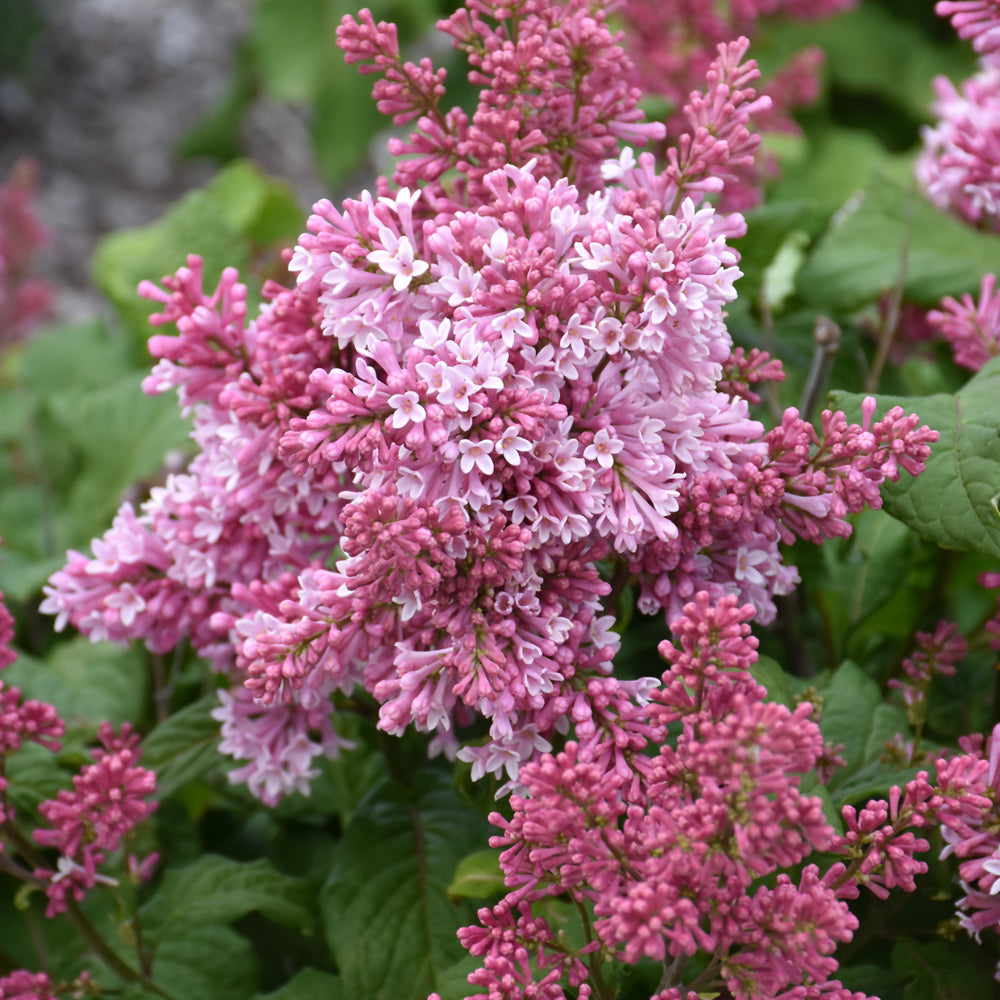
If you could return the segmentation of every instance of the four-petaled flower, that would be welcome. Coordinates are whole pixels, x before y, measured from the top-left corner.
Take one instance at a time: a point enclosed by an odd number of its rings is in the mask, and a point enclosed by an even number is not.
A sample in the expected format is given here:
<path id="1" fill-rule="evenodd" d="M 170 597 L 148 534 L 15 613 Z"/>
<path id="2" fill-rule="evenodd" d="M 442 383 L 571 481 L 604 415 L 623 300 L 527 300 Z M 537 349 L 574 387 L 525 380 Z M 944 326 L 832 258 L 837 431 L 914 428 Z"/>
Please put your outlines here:
<path id="1" fill-rule="evenodd" d="M 487 439 L 479 439 L 473 440 L 465 439 L 458 442 L 461 455 L 460 466 L 462 473 L 469 474 L 476 468 L 484 475 L 491 475 L 494 470 L 494 464 L 491 456 L 494 446 L 494 441 Z"/>
<path id="2" fill-rule="evenodd" d="M 398 393 L 389 397 L 388 403 L 394 412 L 390 424 L 395 428 L 400 429 L 411 423 L 418 424 L 423 422 L 426 418 L 426 411 L 420 403 L 418 394 L 411 390 L 404 393 Z"/>
<path id="3" fill-rule="evenodd" d="M 385 274 L 393 276 L 393 286 L 398 291 L 402 291 L 408 287 L 412 279 L 425 273 L 429 268 L 429 263 L 415 258 L 413 245 L 406 236 L 398 236 L 386 227 L 380 227 L 379 238 L 384 249 L 370 251 L 366 258 L 378 266 Z"/>

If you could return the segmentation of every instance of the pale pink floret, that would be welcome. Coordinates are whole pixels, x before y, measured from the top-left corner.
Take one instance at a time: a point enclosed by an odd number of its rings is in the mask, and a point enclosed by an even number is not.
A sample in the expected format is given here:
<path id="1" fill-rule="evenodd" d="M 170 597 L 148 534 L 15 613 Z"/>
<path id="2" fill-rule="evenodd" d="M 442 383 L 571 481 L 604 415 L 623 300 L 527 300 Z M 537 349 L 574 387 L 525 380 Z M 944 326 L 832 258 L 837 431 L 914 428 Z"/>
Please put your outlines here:
<path id="1" fill-rule="evenodd" d="M 949 341 L 954 352 L 956 363 L 977 372 L 986 362 L 1000 353 L 1000 294 L 996 289 L 996 276 L 988 272 L 982 279 L 978 301 L 967 293 L 959 299 L 949 296 L 942 299 L 939 309 L 930 311 L 927 315 L 928 323 Z"/>

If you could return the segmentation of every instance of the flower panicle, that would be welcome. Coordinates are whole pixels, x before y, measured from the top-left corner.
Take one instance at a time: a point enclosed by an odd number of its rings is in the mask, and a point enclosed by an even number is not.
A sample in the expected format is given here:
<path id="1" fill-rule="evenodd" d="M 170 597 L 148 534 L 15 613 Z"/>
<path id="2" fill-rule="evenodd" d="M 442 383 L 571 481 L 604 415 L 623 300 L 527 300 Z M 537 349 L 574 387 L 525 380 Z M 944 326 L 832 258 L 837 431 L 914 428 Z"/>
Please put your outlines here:
<path id="1" fill-rule="evenodd" d="M 468 978 L 479 996 L 524 995 L 567 996 L 565 990 L 599 986 L 598 969 L 611 958 L 631 965 L 645 957 L 665 964 L 659 997 L 688 997 L 687 962 L 701 954 L 699 991 L 726 988 L 734 997 L 804 995 L 856 998 L 836 980 L 835 947 L 851 940 L 859 922 L 846 906 L 862 879 L 875 890 L 890 886 L 910 891 L 921 864 L 911 857 L 928 846 L 908 829 L 930 824 L 940 799 L 923 777 L 856 815 L 845 813 L 851 833 L 840 839 L 825 820 L 821 800 L 801 793 L 800 782 L 828 752 L 808 702 L 793 709 L 765 701 L 765 692 L 748 675 L 757 653 L 746 621 L 754 611 L 730 598 L 715 604 L 702 592 L 672 625 L 677 644 L 660 647 L 670 663 L 644 709 L 660 746 L 658 754 L 599 758 L 575 740 L 520 767 L 519 780 L 524 792 L 510 796 L 511 818 L 492 814 L 507 894 L 498 905 L 479 911 L 480 924 L 461 930 L 460 941 L 483 965 Z M 593 917 L 580 948 L 561 944 L 554 956 L 548 927 L 534 908 L 554 895 L 565 896 Z M 838 861 L 825 872 L 809 860 L 813 854 L 845 853 L 841 840 L 862 846 L 852 871 Z M 683 692 L 687 693 L 686 711 L 678 712 Z M 802 868 L 794 878 L 784 870 Z"/>

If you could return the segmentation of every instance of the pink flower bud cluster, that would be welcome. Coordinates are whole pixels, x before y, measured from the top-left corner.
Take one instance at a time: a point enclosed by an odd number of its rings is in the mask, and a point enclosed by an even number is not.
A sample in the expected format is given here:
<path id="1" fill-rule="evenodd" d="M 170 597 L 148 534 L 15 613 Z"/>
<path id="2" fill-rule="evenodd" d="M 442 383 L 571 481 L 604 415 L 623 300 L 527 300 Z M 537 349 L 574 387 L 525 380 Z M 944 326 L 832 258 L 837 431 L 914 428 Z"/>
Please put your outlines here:
<path id="1" fill-rule="evenodd" d="M 626 695 L 628 714 L 616 718 L 613 707 L 597 722 L 603 739 L 568 743 L 560 753 L 544 755 L 521 767 L 519 778 L 525 793 L 510 796 L 511 819 L 494 812 L 490 820 L 503 832 L 493 838 L 508 892 L 499 905 L 479 910 L 480 924 L 459 931 L 460 941 L 483 965 L 468 978 L 478 990 L 471 1000 L 541 996 L 561 1000 L 572 989 L 601 983 L 601 966 L 610 961 L 633 964 L 646 957 L 664 964 L 660 997 L 683 997 L 726 989 L 735 998 L 819 996 L 849 1000 L 858 997 L 835 980 L 837 944 L 849 942 L 859 922 L 846 905 L 864 885 L 881 897 L 892 887 L 912 892 L 915 876 L 927 868 L 913 856 L 929 846 L 909 828 L 930 825 L 941 800 L 924 773 L 883 801 L 873 800 L 860 812 L 844 808 L 845 834 L 837 836 L 825 820 L 820 798 L 802 794 L 801 781 L 827 753 L 808 702 L 793 709 L 769 702 L 748 671 L 756 659 L 756 643 L 746 623 L 754 609 L 729 596 L 715 605 L 701 592 L 672 626 L 676 642 L 660 645 L 670 665 L 642 708 Z M 567 897 L 585 917 L 583 947 L 573 948 L 540 915 L 552 896 Z M 815 853 L 843 856 L 825 871 L 808 859 Z M 618 754 L 601 752 L 602 740 L 615 743 Z"/>
<path id="2" fill-rule="evenodd" d="M 983 931 L 1000 932 L 1000 809 L 997 804 L 1000 791 L 1000 726 L 996 726 L 984 743 L 981 736 L 969 737 L 959 741 L 965 753 L 937 761 L 938 784 L 947 799 L 938 816 L 946 845 L 941 857 L 953 856 L 958 864 L 958 872 L 965 895 L 958 902 L 960 922 L 965 930 L 979 940 Z"/>
<path id="3" fill-rule="evenodd" d="M 776 438 L 749 416 L 747 391 L 728 388 L 779 374 L 767 357 L 734 355 L 724 316 L 740 271 L 727 239 L 745 230 L 741 216 L 719 216 L 705 200 L 757 147 L 747 116 L 758 105 L 745 40 L 720 47 L 704 95 L 691 95 L 687 132 L 659 172 L 651 155 L 624 150 L 607 160 L 610 138 L 639 128 L 633 92 L 606 79 L 608 65 L 625 72 L 598 5 L 529 0 L 510 8 L 475 0 L 443 25 L 473 55 L 473 78 L 482 87 L 480 108 L 469 121 L 450 111 L 456 155 L 429 168 L 401 158 L 396 176 L 415 185 L 317 206 L 289 262 L 295 288 L 267 284 L 259 316 L 247 317 L 245 289 L 231 269 L 207 292 L 197 257 L 157 289 L 145 282 L 140 292 L 164 306 L 154 323 L 175 323 L 179 335 L 151 338 L 158 363 L 145 390 L 177 388 L 182 406 L 193 412 L 198 453 L 184 474 L 171 474 L 138 511 L 123 505 L 110 531 L 51 578 L 43 608 L 96 639 L 142 639 L 160 653 L 188 635 L 196 649 L 244 686 L 219 708 L 224 750 L 245 764 L 233 774 L 268 802 L 307 787 L 319 756 L 334 756 L 343 744 L 330 723 L 329 698 L 362 686 L 380 705 L 380 727 L 395 734 L 410 726 L 434 734 L 432 747 L 472 762 L 474 775 L 506 773 L 515 788 L 518 769 L 570 723 L 583 743 L 621 690 L 604 690 L 619 641 L 609 611 L 612 583 L 639 582 L 642 611 L 675 617 L 695 592 L 738 595 L 767 620 L 798 577 L 778 551 L 781 540 L 848 533 L 844 514 L 877 502 L 881 479 L 920 470 L 933 434 L 895 411 L 870 427 L 830 414 L 821 439 L 792 413 Z M 420 135 L 430 136 L 440 73 L 400 61 L 393 28 L 364 15 L 341 26 L 341 45 L 384 76 L 376 94 L 396 116 L 420 112 Z M 462 748 L 459 730 L 481 716 L 490 721 L 489 742 Z M 502 157 L 496 146 L 501 110 L 510 124 Z"/>
<path id="4" fill-rule="evenodd" d="M 46 917 L 56 917 L 98 884 L 117 885 L 117 881 L 107 873 L 111 854 L 120 852 L 128 842 L 135 827 L 147 820 L 157 805 L 147 800 L 157 788 L 155 772 L 137 766 L 139 737 L 126 722 L 117 734 L 106 720 L 98 728 L 99 747 L 90 752 L 95 763 L 84 766 L 73 779 L 73 791 L 65 790 L 38 805 L 38 812 L 47 825 L 29 833 L 22 818 L 17 815 L 6 776 L 7 762 L 29 740 L 55 753 L 60 751 L 66 726 L 54 706 L 32 699 L 22 700 L 19 689 L 0 682 L 0 850 L 12 855 L 5 869 L 32 887 L 43 889 L 48 900 Z M 94 985 L 85 971 L 71 984 L 54 984 L 46 974 L 18 970 L 0 978 L 0 1000 L 56 1000 L 59 995 L 79 997 L 92 994 Z M 140 859 L 129 853 L 124 863 L 131 881 L 148 879 L 159 857 L 154 853 Z M 41 847 L 58 851 L 55 870 L 47 868 L 45 856 L 32 845 L 31 838 Z M 11 621 L 0 594 L 0 622 Z"/>
<path id="5" fill-rule="evenodd" d="M 862 424 L 850 424 L 842 412 L 823 411 L 819 433 L 792 408 L 786 410 L 781 425 L 767 433 L 771 467 L 786 474 L 785 512 L 780 528 L 784 540 L 791 542 L 796 535 L 819 543 L 823 538 L 851 533 L 844 515 L 882 506 L 879 488 L 884 481 L 898 481 L 901 469 L 914 476 L 921 472 L 939 433 L 919 424 L 919 418 L 897 406 L 890 409 L 880 420 L 873 422 L 877 401 L 869 396 L 862 403 Z M 810 461 L 803 469 L 800 455 L 809 453 Z"/>
<path id="6" fill-rule="evenodd" d="M 993 58 L 1000 50 L 1000 4 L 995 0 L 939 0 L 934 10 L 941 17 L 950 17 L 953 26 L 960 38 L 971 42 L 974 50 L 981 56 L 987 59 Z"/>
<path id="7" fill-rule="evenodd" d="M 103 722 L 97 732 L 101 746 L 90 753 L 95 763 L 85 766 L 73 779 L 73 791 L 61 790 L 55 798 L 40 803 L 39 812 L 51 829 L 36 829 L 34 839 L 40 846 L 57 849 L 59 855 L 56 870 L 35 869 L 35 877 L 46 881 L 45 891 L 49 901 L 46 915 L 51 917 L 66 910 L 66 900 L 71 895 L 78 901 L 98 883 L 117 884 L 98 870 L 110 854 L 117 851 L 135 828 L 149 818 L 156 809 L 156 802 L 146 801 L 156 790 L 156 773 L 139 765 L 139 737 L 127 722 L 116 735 L 109 723 Z M 140 863 L 130 858 L 130 864 L 142 878 L 147 878 L 158 859 L 154 853 Z"/>
<path id="8" fill-rule="evenodd" d="M 0 680 L 0 755 L 15 753 L 25 741 L 31 741 L 56 752 L 60 747 L 59 741 L 65 731 L 65 726 L 53 706 L 33 699 L 21 701 L 21 692 L 17 687 L 5 686 Z"/>
<path id="9" fill-rule="evenodd" d="M 59 1000 L 56 988 L 47 974 L 43 973 L 32 973 L 22 970 L 18 970 L 0 978 L 0 1000 Z"/>
<path id="10" fill-rule="evenodd" d="M 908 680 L 893 678 L 889 680 L 889 687 L 901 690 L 912 726 L 922 725 L 926 717 L 927 699 L 931 681 L 935 675 L 954 676 L 956 664 L 965 657 L 968 647 L 956 624 L 941 620 L 933 633 L 918 632 L 915 637 L 919 648 L 914 654 L 904 660 L 902 666 Z"/>
<path id="11" fill-rule="evenodd" d="M 6 347 L 26 336 L 37 322 L 50 309 L 52 293 L 47 283 L 29 275 L 35 253 L 46 241 L 45 233 L 35 216 L 33 200 L 36 183 L 36 165 L 26 160 L 16 162 L 7 181 L 0 185 L 0 348 Z"/>
<path id="12" fill-rule="evenodd" d="M 916 176 L 931 201 L 983 229 L 1000 233 L 1000 42 L 1000 5 L 990 0 L 970 2 L 939 2 L 935 9 L 940 16 L 949 16 L 961 37 L 971 40 L 975 49 L 981 56 L 979 72 L 956 88 L 946 77 L 937 77 L 934 82 L 937 98 L 931 109 L 940 120 L 923 132 L 924 149 L 916 163 Z"/>
<path id="13" fill-rule="evenodd" d="M 398 159 L 392 179 L 398 186 L 424 188 L 423 212 L 447 211 L 491 197 L 482 185 L 487 175 L 512 163 L 537 162 L 536 176 L 554 179 L 566 177 L 585 195 L 601 187 L 601 162 L 617 155 L 619 139 L 636 145 L 665 136 L 662 124 L 645 122 L 636 105 L 642 93 L 631 83 L 632 65 L 605 21 L 609 0 L 568 0 L 563 4 L 546 0 L 471 0 L 437 26 L 469 60 L 471 83 L 480 89 L 478 104 L 471 116 L 459 107 L 443 109 L 445 72 L 424 59 L 418 64 L 402 61 L 395 26 L 374 20 L 369 10 L 362 10 L 357 20 L 345 15 L 337 35 L 348 62 L 363 63 L 361 72 L 381 74 L 373 93 L 380 111 L 400 125 L 417 118 L 417 130 L 405 139 L 390 139 L 389 152 Z"/>
<path id="14" fill-rule="evenodd" d="M 939 309 L 928 312 L 927 321 L 934 330 L 948 340 L 953 350 L 956 363 L 977 372 L 986 362 L 1000 354 L 1000 294 L 996 290 L 996 276 L 988 272 L 982 279 L 978 302 L 967 292 L 958 300 L 950 296 L 942 298 Z"/>
<path id="15" fill-rule="evenodd" d="M 620 8 L 626 27 L 626 49 L 635 65 L 635 81 L 645 93 L 664 96 L 671 106 L 666 123 L 671 141 L 688 128 L 683 106 L 690 92 L 700 86 L 718 46 L 744 35 L 752 39 L 762 18 L 814 19 L 827 17 L 855 6 L 857 0 L 748 0 L 724 4 L 705 3 L 700 0 L 630 0 Z M 761 87 L 770 104 L 754 109 L 754 123 L 757 131 L 797 133 L 799 128 L 791 116 L 794 109 L 816 100 L 823 54 L 818 47 L 809 47 L 796 54 Z M 744 209 L 758 203 L 763 175 L 774 169 L 772 164 L 751 161 L 738 165 L 724 190 L 723 205 L 731 209 Z"/>

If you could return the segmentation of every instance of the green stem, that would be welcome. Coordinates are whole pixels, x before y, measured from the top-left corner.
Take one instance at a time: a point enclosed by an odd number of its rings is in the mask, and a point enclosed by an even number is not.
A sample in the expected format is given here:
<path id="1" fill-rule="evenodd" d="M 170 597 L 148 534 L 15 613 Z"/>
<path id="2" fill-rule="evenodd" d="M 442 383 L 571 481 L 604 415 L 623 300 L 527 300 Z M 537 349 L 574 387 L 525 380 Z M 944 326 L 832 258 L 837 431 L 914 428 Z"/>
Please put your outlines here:
<path id="1" fill-rule="evenodd" d="M 879 332 L 879 338 L 872 366 L 865 381 L 865 392 L 876 392 L 899 322 L 908 266 L 913 224 L 913 214 L 916 197 L 915 181 L 911 185 L 911 195 L 906 204 L 904 223 L 904 236 L 900 251 L 898 276 L 890 296 L 888 310 Z"/>
<path id="2" fill-rule="evenodd" d="M 600 966 L 600 952 L 588 954 L 588 966 L 590 970 L 590 978 L 595 989 L 598 1000 L 614 1000 L 614 992 L 608 992 L 608 986 L 604 981 Z M 589 945 L 594 940 L 593 931 L 587 911 L 579 899 L 573 896 L 573 901 L 580 915 L 584 928 L 586 940 Z"/>
<path id="3" fill-rule="evenodd" d="M 840 345 L 841 335 L 840 327 L 830 319 L 821 315 L 816 318 L 813 334 L 814 351 L 810 370 L 800 405 L 800 416 L 807 421 L 811 421 L 819 399 L 825 389 Z"/>
<path id="4" fill-rule="evenodd" d="M 716 980 L 716 970 L 720 967 L 721 963 L 718 955 L 713 954 L 707 967 L 694 979 L 690 983 L 686 984 L 686 991 L 700 992 Z"/>
<path id="5" fill-rule="evenodd" d="M 678 977 L 688 957 L 681 953 L 674 957 L 669 966 L 664 959 L 664 971 L 656 991 L 662 992 L 678 985 Z"/>

